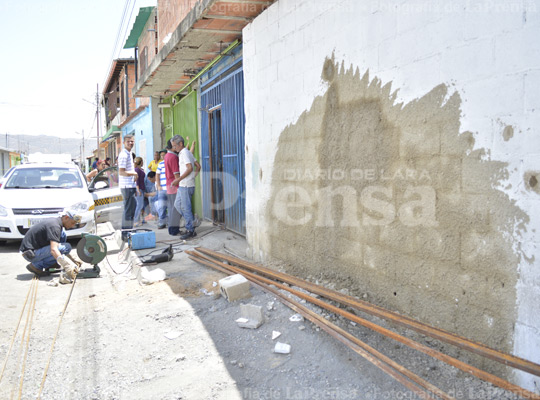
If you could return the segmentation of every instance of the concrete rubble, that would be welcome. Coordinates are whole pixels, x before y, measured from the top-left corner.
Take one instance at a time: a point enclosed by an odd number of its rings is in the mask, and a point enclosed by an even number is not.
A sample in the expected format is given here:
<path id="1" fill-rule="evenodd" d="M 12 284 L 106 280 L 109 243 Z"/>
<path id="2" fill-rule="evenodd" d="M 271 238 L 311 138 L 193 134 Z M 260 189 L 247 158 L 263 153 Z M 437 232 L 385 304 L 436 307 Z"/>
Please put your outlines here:
<path id="1" fill-rule="evenodd" d="M 250 304 L 241 304 L 240 306 L 241 318 L 238 318 L 236 321 L 239 327 L 251 329 L 256 329 L 262 325 L 264 321 L 264 317 L 262 311 L 262 307 Z"/>
<path id="2" fill-rule="evenodd" d="M 143 285 L 149 285 L 166 279 L 166 274 L 164 270 L 160 268 L 157 268 L 153 270 L 150 270 L 146 267 L 140 267 L 138 274 L 138 278 L 139 282 Z"/>
<path id="3" fill-rule="evenodd" d="M 223 296 L 230 302 L 246 298 L 251 297 L 249 281 L 245 277 L 240 274 L 235 274 L 219 280 L 220 291 Z"/>
<path id="4" fill-rule="evenodd" d="M 276 342 L 274 349 L 274 353 L 283 354 L 290 354 L 291 348 L 292 347 L 288 344 L 280 342 Z"/>

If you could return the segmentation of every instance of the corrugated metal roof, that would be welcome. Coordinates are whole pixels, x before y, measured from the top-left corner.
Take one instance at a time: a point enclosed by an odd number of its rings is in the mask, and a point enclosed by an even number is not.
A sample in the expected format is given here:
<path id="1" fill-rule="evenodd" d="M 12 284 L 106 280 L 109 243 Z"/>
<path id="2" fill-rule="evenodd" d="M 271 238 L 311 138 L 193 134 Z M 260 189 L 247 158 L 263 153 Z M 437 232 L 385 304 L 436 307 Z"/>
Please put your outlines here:
<path id="1" fill-rule="evenodd" d="M 123 48 L 127 49 L 136 47 L 139 38 L 145 26 L 147 21 L 155 7 L 141 7 L 137 16 L 133 24 L 133 26 L 129 36 Z"/>

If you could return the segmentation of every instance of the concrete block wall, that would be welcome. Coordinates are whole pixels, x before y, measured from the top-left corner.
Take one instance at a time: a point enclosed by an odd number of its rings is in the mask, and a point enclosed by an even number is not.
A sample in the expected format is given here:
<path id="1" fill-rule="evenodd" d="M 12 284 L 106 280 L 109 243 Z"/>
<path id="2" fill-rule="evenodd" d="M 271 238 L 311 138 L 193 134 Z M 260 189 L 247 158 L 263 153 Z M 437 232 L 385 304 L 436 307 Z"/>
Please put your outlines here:
<path id="1" fill-rule="evenodd" d="M 133 95 L 133 89 L 135 85 L 135 65 L 132 63 L 125 65 L 122 70 L 119 76 L 119 84 L 125 83 L 124 84 L 124 92 L 127 85 L 128 91 L 128 97 L 129 98 L 125 99 L 125 91 L 124 94 L 125 107 L 126 107 L 124 115 L 121 116 L 121 121 L 123 121 L 129 116 L 127 110 L 129 107 L 129 113 L 133 112 L 137 107 L 135 98 Z M 127 70 L 127 83 L 125 78 L 126 74 L 126 68 Z"/>
<path id="2" fill-rule="evenodd" d="M 149 17 L 147 22 L 140 37 L 138 42 L 139 56 L 138 62 L 139 64 L 138 68 L 138 72 L 139 78 L 144 71 L 151 63 L 155 57 L 157 53 L 158 43 L 158 30 L 157 32 L 158 26 L 156 22 L 157 16 L 157 11 L 155 8 Z M 143 60 L 142 53 L 146 47 L 147 51 L 146 64 L 142 65 Z"/>
<path id="3" fill-rule="evenodd" d="M 537 89 L 540 84 L 540 1 L 416 2 L 334 0 L 325 2 L 279 0 L 243 30 L 246 133 L 246 209 L 247 237 L 253 257 L 262 260 L 277 258 L 289 262 L 293 273 L 315 276 L 326 275 L 374 302 L 540 363 L 540 320 L 536 318 L 540 295 L 540 205 L 540 97 Z M 528 374 L 516 373 L 512 379 L 531 390 L 538 390 L 540 382 Z M 423 223 L 413 226 L 420 214 Z"/>
<path id="4" fill-rule="evenodd" d="M 165 44 L 164 40 L 177 28 L 180 23 L 196 4 L 199 0 L 157 0 L 158 28 L 158 53 Z"/>

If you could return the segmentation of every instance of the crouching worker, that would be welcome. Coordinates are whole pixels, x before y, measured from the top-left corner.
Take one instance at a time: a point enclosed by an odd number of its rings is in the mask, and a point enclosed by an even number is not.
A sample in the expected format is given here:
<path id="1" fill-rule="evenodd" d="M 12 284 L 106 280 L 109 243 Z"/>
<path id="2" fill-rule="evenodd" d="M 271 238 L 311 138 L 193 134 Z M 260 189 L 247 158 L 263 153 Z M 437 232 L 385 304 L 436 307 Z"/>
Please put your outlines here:
<path id="1" fill-rule="evenodd" d="M 74 211 L 67 210 L 62 213 L 60 217 L 47 219 L 31 227 L 25 235 L 20 246 L 20 251 L 23 257 L 31 263 L 26 266 L 27 270 L 40 277 L 49 275 L 49 268 L 54 267 L 58 264 L 62 270 L 59 281 L 62 283 L 70 283 L 78 272 L 78 267 L 64 255 L 69 255 L 72 248 L 67 241 L 67 235 L 65 231 L 74 228 L 81 220 L 81 216 Z"/>

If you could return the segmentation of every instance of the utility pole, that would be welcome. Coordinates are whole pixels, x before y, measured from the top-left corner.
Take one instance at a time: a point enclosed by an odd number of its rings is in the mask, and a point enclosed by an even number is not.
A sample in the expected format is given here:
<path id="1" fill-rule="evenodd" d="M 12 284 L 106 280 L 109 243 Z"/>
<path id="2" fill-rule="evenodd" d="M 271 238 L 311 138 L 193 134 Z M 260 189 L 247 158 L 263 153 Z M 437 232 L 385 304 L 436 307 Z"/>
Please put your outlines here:
<path id="1" fill-rule="evenodd" d="M 100 122 L 99 103 L 99 84 L 97 84 L 96 89 L 96 109 L 97 129 L 97 154 L 99 158 L 100 132 Z"/>
<path id="2" fill-rule="evenodd" d="M 84 131 L 83 129 L 81 133 L 77 132 L 74 133 L 79 134 L 82 136 L 82 148 L 81 165 L 81 170 L 82 168 L 83 172 L 86 172 L 86 168 L 85 147 Z"/>
<path id="3" fill-rule="evenodd" d="M 82 164 L 84 162 L 84 166 L 86 164 L 85 159 L 85 145 L 84 132 L 84 128 L 82 131 L 82 152 L 84 161 L 83 160 L 81 160 Z"/>

